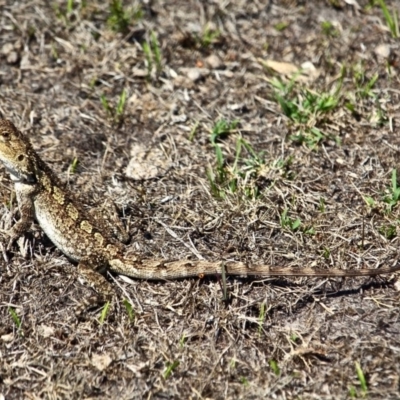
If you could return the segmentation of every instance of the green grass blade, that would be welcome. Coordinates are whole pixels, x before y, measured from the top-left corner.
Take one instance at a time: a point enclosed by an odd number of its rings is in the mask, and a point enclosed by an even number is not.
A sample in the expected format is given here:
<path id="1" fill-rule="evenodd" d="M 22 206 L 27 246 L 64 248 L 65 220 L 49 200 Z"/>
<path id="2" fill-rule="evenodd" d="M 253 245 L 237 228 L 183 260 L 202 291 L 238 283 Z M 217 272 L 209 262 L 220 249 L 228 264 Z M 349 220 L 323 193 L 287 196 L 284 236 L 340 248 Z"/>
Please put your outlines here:
<path id="1" fill-rule="evenodd" d="M 108 313 L 110 306 L 110 301 L 106 302 L 103 308 L 99 319 L 100 324 L 103 324 Z"/>
<path id="2" fill-rule="evenodd" d="M 123 302 L 124 305 L 130 321 L 133 322 L 135 319 L 135 313 L 132 304 L 126 299 L 124 299 Z"/>
<path id="3" fill-rule="evenodd" d="M 168 379 L 174 370 L 175 369 L 180 365 L 180 362 L 176 360 L 172 363 L 168 362 L 165 370 L 163 375 L 164 377 L 164 379 Z"/>
<path id="4" fill-rule="evenodd" d="M 356 371 L 359 382 L 360 382 L 361 390 L 364 396 L 367 394 L 368 390 L 368 388 L 365 376 L 362 370 L 360 363 L 356 361 L 355 364 Z"/>
<path id="5" fill-rule="evenodd" d="M 17 328 L 20 329 L 21 327 L 21 321 L 14 308 L 13 307 L 9 307 L 8 309 L 9 313 L 10 314 L 13 321 Z"/>

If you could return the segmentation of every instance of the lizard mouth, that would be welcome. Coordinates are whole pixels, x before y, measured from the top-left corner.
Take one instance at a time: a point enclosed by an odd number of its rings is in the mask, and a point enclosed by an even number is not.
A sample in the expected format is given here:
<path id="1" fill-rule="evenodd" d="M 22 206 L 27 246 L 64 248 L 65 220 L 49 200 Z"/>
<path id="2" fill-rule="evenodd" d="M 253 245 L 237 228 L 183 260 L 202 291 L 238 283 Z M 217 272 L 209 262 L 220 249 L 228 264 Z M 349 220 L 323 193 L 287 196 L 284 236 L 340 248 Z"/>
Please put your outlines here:
<path id="1" fill-rule="evenodd" d="M 24 175 L 21 180 L 22 183 L 29 184 L 36 184 L 37 182 L 37 180 L 35 176 L 33 175 Z"/>
<path id="2" fill-rule="evenodd" d="M 21 171 L 18 171 L 6 165 L 6 167 L 10 175 L 13 182 L 17 182 L 27 184 L 33 184 L 38 183 L 34 174 L 25 173 Z"/>
<path id="3" fill-rule="evenodd" d="M 29 184 L 29 185 L 37 183 L 35 177 L 31 176 L 18 176 L 12 175 L 12 180 L 14 183 L 18 183 Z"/>
<path id="4" fill-rule="evenodd" d="M 13 179 L 14 182 L 19 182 L 25 184 L 33 184 L 37 183 L 37 181 L 34 175 L 30 175 L 20 174 L 16 176 L 17 180 Z M 14 174 L 13 176 L 15 176 Z"/>

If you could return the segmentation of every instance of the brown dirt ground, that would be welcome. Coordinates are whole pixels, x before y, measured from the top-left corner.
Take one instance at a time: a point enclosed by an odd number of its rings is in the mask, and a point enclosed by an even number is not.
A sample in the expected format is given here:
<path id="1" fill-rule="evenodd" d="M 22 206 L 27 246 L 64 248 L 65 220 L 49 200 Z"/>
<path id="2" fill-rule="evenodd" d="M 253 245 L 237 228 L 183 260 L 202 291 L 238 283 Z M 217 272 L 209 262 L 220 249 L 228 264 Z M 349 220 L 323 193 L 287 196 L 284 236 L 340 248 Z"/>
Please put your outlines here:
<path id="1" fill-rule="evenodd" d="M 399 165 L 400 138 L 395 134 L 399 112 L 399 42 L 391 36 L 380 8 L 366 1 L 219 1 L 172 0 L 142 2 L 142 18 L 132 21 L 124 33 L 115 32 L 107 22 L 110 15 L 109 2 L 73 1 L 73 10 L 68 14 L 66 2 L 0 0 L 0 113 L 30 135 L 37 151 L 75 192 L 88 194 L 89 203 L 98 204 L 105 196 L 115 201 L 132 239 L 128 247 L 150 257 L 237 260 L 281 266 L 335 268 L 373 268 L 397 262 L 400 207 L 387 205 L 384 200 L 390 193 L 392 170 Z M 328 399 L 363 397 L 363 391 L 355 368 L 358 362 L 365 376 L 369 398 L 399 398 L 400 356 L 399 292 L 396 288 L 396 276 L 349 279 L 244 279 L 228 278 L 229 301 L 224 301 L 219 277 L 156 283 L 110 277 L 118 294 L 103 324 L 99 321 L 101 310 L 90 311 L 84 320 L 76 320 L 73 307 L 89 290 L 77 282 L 76 269 L 36 228 L 0 264 L 0 399 L 162 398 L 221 399 L 227 398 Z M 282 72 L 264 68 L 261 59 L 301 65 L 308 61 L 317 69 L 293 89 L 299 102 L 304 98 L 305 86 L 316 93 L 334 91 L 342 81 L 338 106 L 323 116 L 311 117 L 301 125 L 289 121 L 277 102 L 271 82 L 274 77 L 289 82 Z M 216 168 L 215 150 L 210 142 L 210 131 L 218 119 L 239 120 L 238 127 L 219 142 L 225 158 L 224 171 L 234 171 L 235 147 L 240 134 L 256 151 L 263 151 L 263 165 L 237 178 L 238 190 L 219 200 L 213 196 L 206 173 L 207 167 Z M 1 173 L 2 229 L 8 229 L 12 221 L 9 204 L 16 205 L 8 175 Z M 161 68 L 148 72 L 143 44 L 149 42 L 153 31 L 161 46 Z M 326 135 L 315 148 L 295 142 L 290 136 L 316 125 Z M 303 224 L 297 230 L 281 224 L 280 217 L 286 208 L 292 222 L 298 217 Z M 124 88 L 128 96 L 122 116 L 111 115 Z M 134 319 L 129 318 L 123 299 L 132 303 Z M 9 309 L 14 309 L 21 323 L 19 330 Z M 258 188 L 259 196 L 245 196 L 248 189 Z M 372 89 L 365 88 L 376 73 L 378 78 Z M 106 112 L 100 96 L 108 100 L 111 112 Z M 245 172 L 245 164 L 241 156 L 236 167 Z M 367 206 L 366 196 L 375 199 L 374 206 Z M 75 171 L 70 168 L 75 158 L 80 161 Z M 141 158 L 135 155 L 140 146 L 145 150 Z"/>

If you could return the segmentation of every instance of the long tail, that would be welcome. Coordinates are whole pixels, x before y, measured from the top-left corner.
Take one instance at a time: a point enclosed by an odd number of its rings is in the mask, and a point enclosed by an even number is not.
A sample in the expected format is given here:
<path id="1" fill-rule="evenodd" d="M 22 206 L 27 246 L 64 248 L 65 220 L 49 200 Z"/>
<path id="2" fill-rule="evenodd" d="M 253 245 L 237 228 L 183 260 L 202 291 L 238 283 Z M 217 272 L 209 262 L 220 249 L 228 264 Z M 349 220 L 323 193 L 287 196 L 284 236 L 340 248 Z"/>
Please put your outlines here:
<path id="1" fill-rule="evenodd" d="M 385 274 L 389 274 L 400 271 L 400 264 L 390 267 L 385 266 L 377 269 L 353 269 L 349 270 L 335 269 L 327 270 L 323 269 L 303 268 L 274 268 L 264 265 L 249 265 L 239 262 L 219 262 L 197 261 L 184 260 L 174 261 L 157 260 L 151 259 L 147 260 L 134 256 L 123 261 L 119 260 L 110 260 L 110 266 L 112 271 L 138 279 L 158 280 L 163 279 L 169 280 L 173 279 L 220 274 L 247 276 L 281 276 L 314 277 L 342 277 L 375 276 Z"/>

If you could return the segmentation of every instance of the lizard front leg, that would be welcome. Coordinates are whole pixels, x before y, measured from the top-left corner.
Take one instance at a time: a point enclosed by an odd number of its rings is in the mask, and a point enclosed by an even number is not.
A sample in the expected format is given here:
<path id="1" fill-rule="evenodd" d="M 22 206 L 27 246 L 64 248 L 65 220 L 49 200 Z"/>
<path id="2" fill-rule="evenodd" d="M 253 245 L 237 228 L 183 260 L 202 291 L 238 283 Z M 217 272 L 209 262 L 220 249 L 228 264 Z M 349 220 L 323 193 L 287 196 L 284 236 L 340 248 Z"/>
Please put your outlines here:
<path id="1" fill-rule="evenodd" d="M 89 308 L 102 304 L 112 299 L 114 292 L 112 286 L 103 275 L 106 271 L 106 263 L 104 260 L 96 259 L 90 259 L 86 258 L 81 260 L 78 265 L 78 273 L 83 280 L 97 293 L 86 298 L 78 305 L 76 312 L 79 315 Z"/>
<path id="2" fill-rule="evenodd" d="M 10 230 L 6 232 L 9 237 L 9 241 L 8 243 L 7 250 L 9 250 L 14 242 L 24 233 L 29 229 L 34 219 L 34 205 L 32 196 L 34 191 L 33 187 L 29 185 L 18 183 L 20 184 L 16 184 L 16 191 L 18 206 L 20 214 L 20 219 L 16 223 Z"/>

